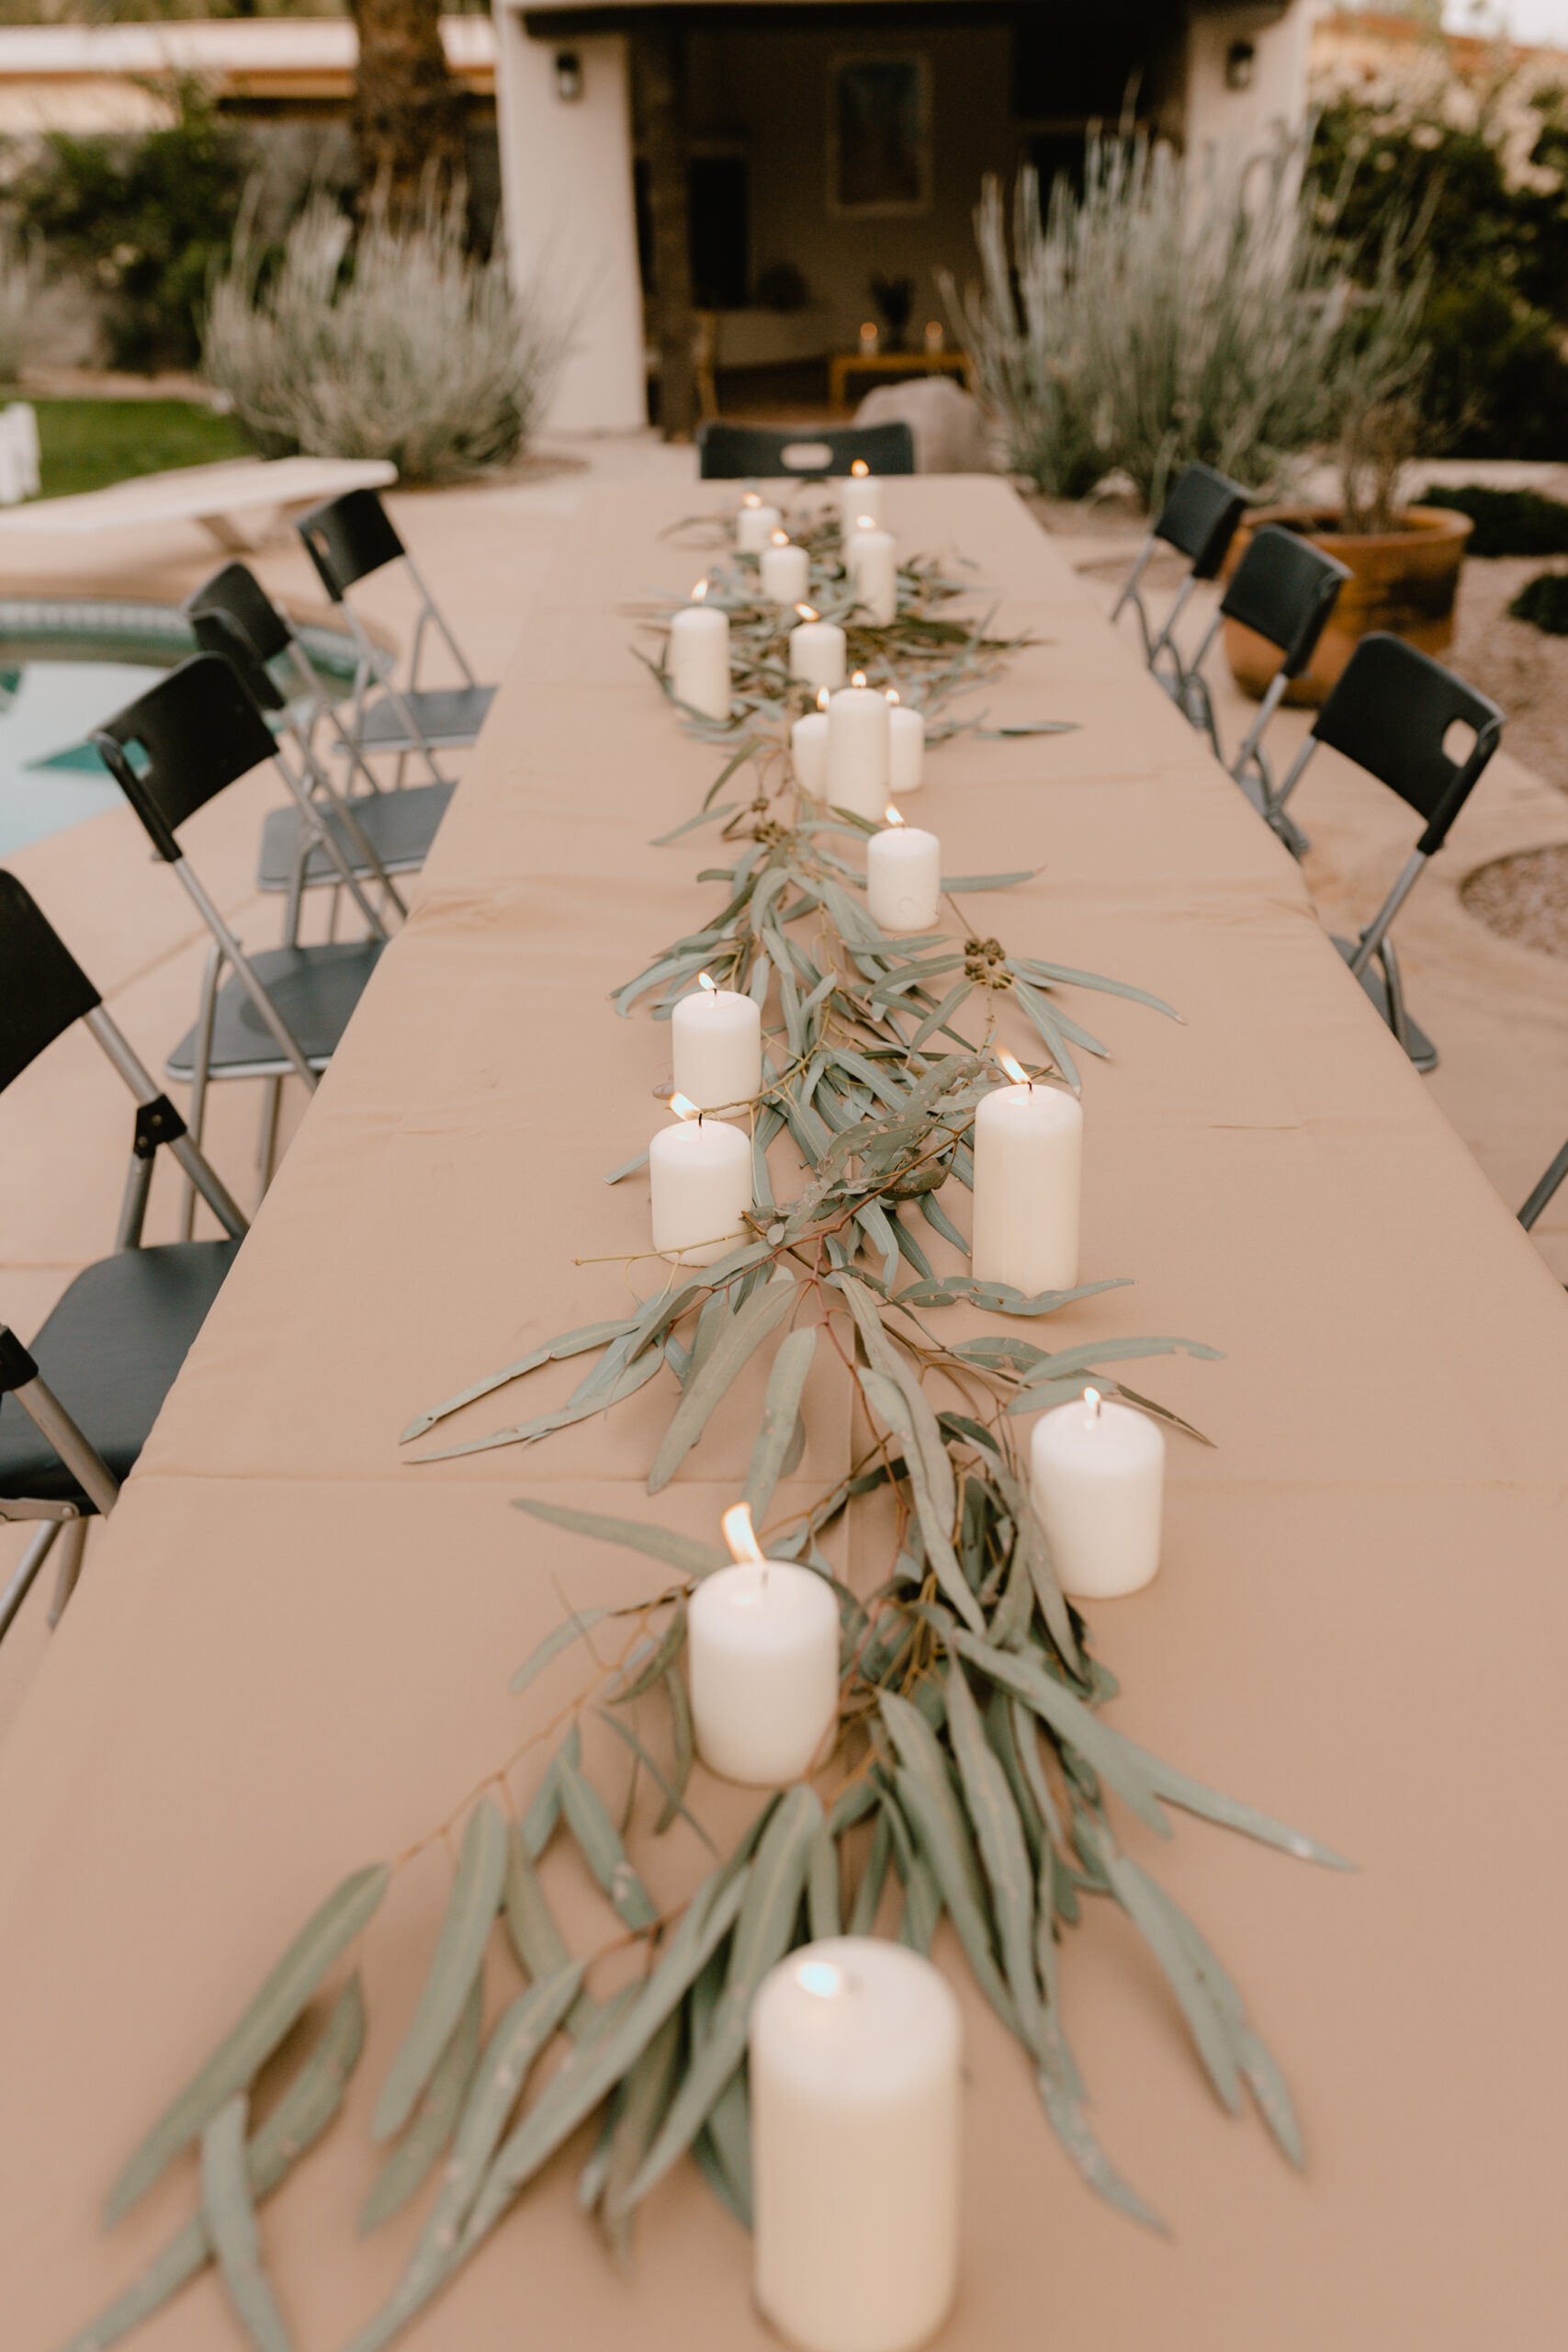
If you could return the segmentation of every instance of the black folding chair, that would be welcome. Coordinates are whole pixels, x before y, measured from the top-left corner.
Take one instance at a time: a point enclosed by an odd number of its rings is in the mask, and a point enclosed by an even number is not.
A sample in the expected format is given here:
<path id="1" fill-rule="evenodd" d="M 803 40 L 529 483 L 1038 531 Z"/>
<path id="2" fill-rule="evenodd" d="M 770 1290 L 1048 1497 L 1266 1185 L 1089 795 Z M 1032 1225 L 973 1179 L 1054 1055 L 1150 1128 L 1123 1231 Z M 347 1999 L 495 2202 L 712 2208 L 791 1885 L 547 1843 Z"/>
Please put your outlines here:
<path id="1" fill-rule="evenodd" d="M 1455 819 L 1498 747 L 1504 718 L 1498 707 L 1434 661 L 1393 635 L 1379 632 L 1360 641 L 1265 813 L 1274 821 L 1321 745 L 1327 744 L 1395 792 L 1426 820 L 1426 830 L 1380 910 L 1356 943 L 1337 939 L 1336 944 L 1417 1069 L 1426 1073 L 1438 1066 L 1438 1048 L 1408 1015 L 1390 927 L 1429 859 L 1440 849 Z M 1463 760 L 1454 760 L 1444 746 L 1456 721 L 1472 732 L 1473 741 Z"/>
<path id="2" fill-rule="evenodd" d="M 102 1006 L 101 998 L 19 881 L 0 870 L 0 1092 L 78 1021 L 87 1028 L 137 1102 L 131 1159 L 114 1255 L 78 1273 L 28 1348 L 0 1325 L 0 1521 L 40 1521 L 39 1531 L 0 1600 L 0 1636 L 4 1636 L 58 1539 L 65 1538 L 50 1623 L 55 1623 L 78 1577 L 87 1517 L 109 1512 L 246 1231 L 245 1219 L 192 1141 L 181 1119 Z M 169 1147 L 231 1238 L 144 1248 L 141 1237 L 156 1149 Z"/>
<path id="3" fill-rule="evenodd" d="M 445 781 L 434 760 L 437 750 L 468 748 L 476 741 L 497 688 L 479 683 L 424 580 L 374 490 L 359 488 L 309 511 L 295 524 L 328 596 L 343 611 L 355 639 L 359 659 L 345 734 L 358 755 L 397 755 L 400 781 L 407 756 L 421 756 L 435 782 Z M 374 642 L 347 598 L 356 583 L 396 562 L 404 566 L 420 602 L 404 686 L 395 684 L 391 660 Z M 441 637 L 465 682 L 458 687 L 422 687 L 417 682 L 428 633 Z"/>
<path id="4" fill-rule="evenodd" d="M 1202 463 L 1193 463 L 1180 473 L 1133 566 L 1111 615 L 1113 622 L 1131 603 L 1138 622 L 1147 666 L 1180 701 L 1187 673 L 1171 635 L 1196 584 L 1218 577 L 1241 518 L 1249 502 L 1246 490 Z M 1190 558 L 1190 568 L 1159 628 L 1151 635 L 1152 622 L 1143 600 L 1141 580 L 1161 543 Z M 1168 655 L 1172 668 L 1162 671 L 1160 662 Z"/>
<path id="5" fill-rule="evenodd" d="M 789 478 L 815 480 L 848 477 L 858 460 L 868 472 L 878 475 L 907 475 L 915 472 L 914 439 L 910 427 L 900 420 L 868 425 L 779 429 L 714 420 L 699 425 L 696 437 L 702 480 Z"/>
<path id="6" fill-rule="evenodd" d="M 271 1177 L 280 1084 L 292 1072 L 312 1091 L 356 1005 L 388 937 L 386 928 L 298 775 L 281 759 L 270 729 L 234 666 L 221 656 L 201 652 L 180 665 L 94 734 L 93 743 L 146 830 L 156 855 L 172 866 L 212 936 L 196 1023 L 167 1057 L 164 1075 L 191 1088 L 189 1127 L 199 1142 L 209 1082 L 257 1078 L 266 1080 L 258 1159 L 263 1192 Z M 220 792 L 267 760 L 281 773 L 299 812 L 366 918 L 372 936 L 357 943 L 301 946 L 294 942 L 250 957 L 185 858 L 176 837 L 180 826 Z M 194 1216 L 194 1194 L 187 1184 L 184 1229 L 188 1236 Z"/>
<path id="7" fill-rule="evenodd" d="M 1280 650 L 1281 662 L 1261 699 L 1258 713 L 1227 771 L 1298 857 L 1310 845 L 1282 811 L 1282 795 L 1277 795 L 1261 740 L 1290 684 L 1308 667 L 1344 582 L 1351 576 L 1347 567 L 1297 534 L 1273 525 L 1261 527 L 1247 548 L 1188 672 L 1187 716 L 1208 733 L 1216 756 L 1225 765 L 1212 701 L 1201 667 L 1225 620 L 1234 620 Z"/>
<path id="8" fill-rule="evenodd" d="M 322 803 L 321 817 L 356 879 L 378 884 L 400 912 L 407 911 L 390 876 L 420 870 L 456 787 L 445 783 L 424 785 L 387 793 L 334 720 L 330 700 L 295 631 L 245 565 L 236 561 L 227 564 L 187 598 L 183 605 L 200 646 L 232 661 L 260 707 L 275 725 L 286 726 L 295 741 L 311 795 Z M 288 891 L 292 905 L 287 935 L 293 937 L 299 892 L 321 887 L 341 888 L 337 866 L 290 805 L 271 812 L 264 826 L 257 887 L 265 893 Z M 367 788 L 362 794 L 340 795 L 315 749 L 317 732 L 324 721 L 332 726 L 339 748 Z"/>

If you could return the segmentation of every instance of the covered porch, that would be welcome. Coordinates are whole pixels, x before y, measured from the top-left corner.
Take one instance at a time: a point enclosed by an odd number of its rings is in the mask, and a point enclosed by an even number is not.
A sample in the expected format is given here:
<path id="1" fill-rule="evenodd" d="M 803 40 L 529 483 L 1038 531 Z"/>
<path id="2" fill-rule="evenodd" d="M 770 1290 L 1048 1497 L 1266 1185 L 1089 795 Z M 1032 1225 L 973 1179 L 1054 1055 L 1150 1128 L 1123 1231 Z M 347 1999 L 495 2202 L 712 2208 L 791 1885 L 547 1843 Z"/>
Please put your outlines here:
<path id="1" fill-rule="evenodd" d="M 576 0 L 576 6 L 499 7 L 498 113 L 508 243 L 521 277 L 541 277 L 575 321 L 574 348 L 550 420 L 558 430 L 633 430 L 655 412 L 667 431 L 687 432 L 716 384 L 728 404 L 798 410 L 858 398 L 874 372 L 853 368 L 865 325 L 876 328 L 881 368 L 908 343 L 922 366 L 927 325 L 944 329 L 937 275 L 973 276 L 972 212 L 983 176 L 1034 163 L 1047 181 L 1077 164 L 1090 126 L 1126 118 L 1179 143 L 1242 153 L 1305 109 L 1307 0 L 1173 7 L 1165 0 L 1106 0 L 1091 12 L 1068 0 Z"/>

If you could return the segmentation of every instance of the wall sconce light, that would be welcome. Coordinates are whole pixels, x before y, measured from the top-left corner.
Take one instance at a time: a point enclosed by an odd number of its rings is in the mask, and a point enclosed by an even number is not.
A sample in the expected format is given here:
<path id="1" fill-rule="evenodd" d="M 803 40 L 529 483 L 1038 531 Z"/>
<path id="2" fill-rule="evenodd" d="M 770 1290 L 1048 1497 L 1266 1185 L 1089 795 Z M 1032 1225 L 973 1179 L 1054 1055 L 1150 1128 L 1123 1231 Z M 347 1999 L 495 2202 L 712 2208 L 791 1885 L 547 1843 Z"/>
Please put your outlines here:
<path id="1" fill-rule="evenodd" d="M 1224 74 L 1226 88 L 1235 91 L 1245 91 L 1253 85 L 1256 64 L 1256 47 L 1251 41 L 1238 40 L 1230 45 L 1226 54 Z"/>
<path id="2" fill-rule="evenodd" d="M 574 51 L 563 50 L 556 52 L 554 60 L 554 79 L 555 94 L 558 101 L 570 103 L 581 100 L 584 85 L 581 56 Z"/>

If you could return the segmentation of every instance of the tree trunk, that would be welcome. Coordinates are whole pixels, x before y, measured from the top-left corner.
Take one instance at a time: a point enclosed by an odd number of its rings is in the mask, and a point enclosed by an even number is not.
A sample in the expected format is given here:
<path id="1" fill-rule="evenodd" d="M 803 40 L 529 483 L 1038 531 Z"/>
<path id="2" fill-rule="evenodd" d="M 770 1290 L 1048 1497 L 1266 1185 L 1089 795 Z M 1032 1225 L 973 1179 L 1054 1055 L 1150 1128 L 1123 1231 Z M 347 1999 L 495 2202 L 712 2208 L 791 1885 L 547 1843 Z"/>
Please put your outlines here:
<path id="1" fill-rule="evenodd" d="M 660 421 L 665 439 L 690 439 L 697 413 L 694 358 L 695 324 L 690 262 L 687 141 L 685 133 L 684 37 L 676 27 L 663 21 L 634 36 L 634 62 L 649 173 L 649 199 L 652 228 L 657 340 L 660 355 Z"/>
<path id="2" fill-rule="evenodd" d="M 466 177 L 465 101 L 447 70 L 439 30 L 439 0 L 353 0 L 359 48 L 351 119 L 362 211 L 379 195 L 394 217 L 409 212 L 425 191 L 443 197 Z"/>

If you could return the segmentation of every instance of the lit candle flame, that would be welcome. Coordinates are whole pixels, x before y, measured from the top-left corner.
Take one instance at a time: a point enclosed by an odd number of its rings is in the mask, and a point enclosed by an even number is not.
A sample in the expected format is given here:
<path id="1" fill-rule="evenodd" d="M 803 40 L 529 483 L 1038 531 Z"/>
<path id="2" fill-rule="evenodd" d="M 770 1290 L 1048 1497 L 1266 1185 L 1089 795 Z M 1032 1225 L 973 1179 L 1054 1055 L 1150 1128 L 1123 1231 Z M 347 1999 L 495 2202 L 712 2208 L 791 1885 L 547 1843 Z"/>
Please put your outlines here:
<path id="1" fill-rule="evenodd" d="M 744 493 L 742 501 L 743 505 L 749 508 L 758 508 L 761 503 L 760 494 L 754 492 Z"/>
<path id="2" fill-rule="evenodd" d="M 688 1121 L 694 1117 L 700 1121 L 702 1114 L 700 1107 L 682 1093 L 675 1092 L 670 1098 L 669 1107 L 680 1119 Z"/>
<path id="3" fill-rule="evenodd" d="M 1013 1085 L 1032 1086 L 1032 1080 L 1021 1065 L 1007 1049 L 998 1047 L 998 1057 Z"/>
<path id="4" fill-rule="evenodd" d="M 775 547 L 784 547 L 790 544 L 788 534 L 781 529 L 774 529 L 771 535 L 771 543 Z"/>
<path id="5" fill-rule="evenodd" d="M 698 986 L 705 991 L 716 993 L 718 985 L 712 976 L 705 970 L 698 975 Z"/>
<path id="6" fill-rule="evenodd" d="M 897 689 L 891 687 L 886 690 L 886 699 L 890 706 L 897 706 L 900 702 L 900 696 Z"/>
<path id="7" fill-rule="evenodd" d="M 863 672 L 857 671 L 852 676 L 852 685 L 857 688 L 864 688 L 867 683 L 866 674 Z"/>
<path id="8" fill-rule="evenodd" d="M 815 622 L 819 616 L 817 611 L 807 604 L 801 603 L 795 605 L 796 612 L 802 620 L 807 622 Z"/>
<path id="9" fill-rule="evenodd" d="M 857 528 L 869 531 L 877 528 L 875 518 L 870 515 L 863 514 L 857 517 Z"/>
<path id="10" fill-rule="evenodd" d="M 831 698 L 829 691 L 825 685 L 818 688 L 817 702 L 818 710 L 826 710 L 829 707 Z"/>
<path id="11" fill-rule="evenodd" d="M 804 1991 L 819 1999 L 832 1999 L 847 1989 L 849 1980 L 843 1972 L 827 1962 L 807 1960 L 801 1962 L 796 1969 L 796 1981 Z"/>
<path id="12" fill-rule="evenodd" d="M 852 463 L 851 472 L 852 476 L 858 479 L 866 478 L 869 474 L 869 464 L 863 458 L 857 458 Z"/>
<path id="13" fill-rule="evenodd" d="M 885 807 L 885 822 L 891 827 L 902 827 L 905 821 L 897 807 L 890 802 Z"/>
<path id="14" fill-rule="evenodd" d="M 700 603 L 707 596 L 709 582 L 705 578 L 699 581 L 694 587 L 692 593 L 692 601 Z"/>
<path id="15" fill-rule="evenodd" d="M 737 1564 L 764 1564 L 765 1555 L 755 1534 L 750 1506 L 743 1500 L 724 1512 L 721 1524 L 726 1542 Z"/>
<path id="16" fill-rule="evenodd" d="M 1084 1402 L 1090 1408 L 1092 1420 L 1099 1421 L 1102 1417 L 1102 1397 L 1100 1392 L 1089 1385 L 1084 1392 Z"/>

